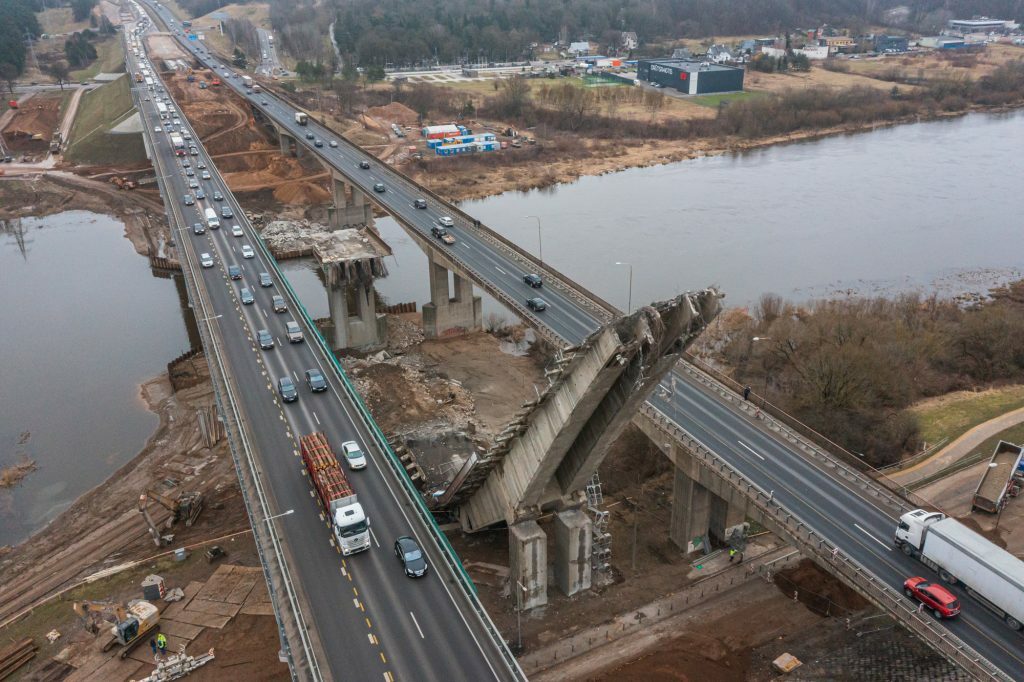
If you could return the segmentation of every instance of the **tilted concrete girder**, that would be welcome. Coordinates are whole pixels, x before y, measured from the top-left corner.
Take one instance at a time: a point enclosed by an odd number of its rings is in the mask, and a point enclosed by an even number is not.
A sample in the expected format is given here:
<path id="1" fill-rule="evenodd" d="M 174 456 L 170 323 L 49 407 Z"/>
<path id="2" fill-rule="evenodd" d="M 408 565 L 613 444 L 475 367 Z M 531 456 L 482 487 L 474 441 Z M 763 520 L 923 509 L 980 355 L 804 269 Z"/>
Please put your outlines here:
<path id="1" fill-rule="evenodd" d="M 446 506 L 458 505 L 458 515 L 463 528 L 471 532 L 503 521 L 511 524 L 538 517 L 544 508 L 570 509 L 581 505 L 581 491 L 637 409 L 692 342 L 719 311 L 721 295 L 711 288 L 640 308 L 595 332 L 582 345 L 560 351 L 548 376 L 550 384 L 537 400 L 524 406 L 484 455 L 469 460 L 439 502 Z"/>

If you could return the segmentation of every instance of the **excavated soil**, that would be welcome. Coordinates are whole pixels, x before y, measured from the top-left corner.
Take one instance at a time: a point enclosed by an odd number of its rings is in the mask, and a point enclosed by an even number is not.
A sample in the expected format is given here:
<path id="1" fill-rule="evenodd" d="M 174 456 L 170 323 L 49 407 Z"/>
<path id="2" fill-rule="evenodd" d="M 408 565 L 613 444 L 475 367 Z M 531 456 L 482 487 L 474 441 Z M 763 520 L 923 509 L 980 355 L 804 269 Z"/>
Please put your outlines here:
<path id="1" fill-rule="evenodd" d="M 869 602 L 852 589 L 848 587 L 806 558 L 795 566 L 784 569 L 775 575 L 774 583 L 783 594 L 792 597 L 795 590 L 800 601 L 813 611 L 822 615 L 847 616 L 869 607 Z"/>
<path id="2" fill-rule="evenodd" d="M 47 151 L 54 131 L 59 126 L 60 109 L 63 93 L 57 92 L 36 94 L 21 105 L 3 131 L 4 142 L 11 151 L 22 153 L 41 153 Z M 42 137 L 38 140 L 31 139 L 37 135 Z"/>
<path id="3" fill-rule="evenodd" d="M 393 102 L 387 105 L 368 108 L 366 114 L 371 117 L 376 118 L 391 123 L 395 123 L 404 126 L 416 126 L 419 118 L 415 111 L 403 104 L 397 102 Z"/>

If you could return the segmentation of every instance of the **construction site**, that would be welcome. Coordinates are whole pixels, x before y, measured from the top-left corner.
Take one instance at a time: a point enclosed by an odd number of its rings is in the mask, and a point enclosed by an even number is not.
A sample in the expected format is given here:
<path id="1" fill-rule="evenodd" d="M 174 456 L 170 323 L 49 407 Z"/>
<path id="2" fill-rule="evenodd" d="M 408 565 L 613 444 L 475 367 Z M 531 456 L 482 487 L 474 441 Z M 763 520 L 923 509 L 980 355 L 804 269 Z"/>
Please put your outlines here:
<path id="1" fill-rule="evenodd" d="M 457 516 L 438 511 L 438 520 L 479 591 L 480 598 L 531 680 L 774 680 L 968 679 L 963 673 L 770 531 L 752 523 L 738 563 L 723 541 L 689 555 L 670 537 L 675 467 L 644 431 L 630 423 L 613 443 L 585 492 L 602 540 L 595 548 L 593 585 L 570 596 L 551 588 L 545 605 L 525 610 L 517 600 L 507 524 L 464 533 Z M 280 655 L 281 637 L 214 396 L 208 365 L 199 350 L 168 360 L 167 372 L 139 387 L 142 401 L 161 421 L 143 451 L 24 543 L 0 549 L 0 679 L 55 680 L 290 679 Z M 490 329 L 447 338 L 426 338 L 422 310 L 387 312 L 385 344 L 371 352 L 347 352 L 340 361 L 391 444 L 412 457 L 424 498 L 445 490 L 466 461 L 491 449 L 524 406 L 537 399 L 556 360 L 555 349 L 518 323 L 495 322 Z M 273 252 L 308 258 L 318 239 L 304 232 L 310 221 L 327 222 L 332 177 L 314 158 L 281 155 L 278 141 L 242 99 L 213 84 L 213 73 L 182 68 L 164 73 L 164 81 L 231 189 L 255 218 Z M 177 276 L 178 265 L 151 167 L 63 160 L 57 172 L 26 169 L 0 180 L 0 220 L 75 208 L 118 214 L 133 246 L 165 276 Z M 69 98 L 55 94 L 34 95 L 1 122 L 4 145 L 32 164 L 45 158 Z M 338 131 L 386 158 L 411 160 L 407 143 L 389 134 L 390 124 L 413 125 L 417 115 L 401 104 L 371 109 L 338 123 Z M 148 40 L 154 61 L 185 57 L 168 35 Z M 546 536 L 546 556 L 557 556 L 557 514 L 547 513 L 535 520 Z M 969 485 L 965 479 L 945 491 L 963 505 Z M 1004 518 L 1024 516 L 1018 503 Z"/>

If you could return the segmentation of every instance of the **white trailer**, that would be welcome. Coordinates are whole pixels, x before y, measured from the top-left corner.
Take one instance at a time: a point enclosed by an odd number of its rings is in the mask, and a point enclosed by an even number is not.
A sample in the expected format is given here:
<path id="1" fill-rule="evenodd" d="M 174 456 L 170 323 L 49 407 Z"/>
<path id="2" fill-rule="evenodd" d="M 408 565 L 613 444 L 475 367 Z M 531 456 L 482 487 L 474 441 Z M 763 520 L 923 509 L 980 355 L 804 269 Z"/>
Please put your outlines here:
<path id="1" fill-rule="evenodd" d="M 1013 629 L 1020 630 L 1024 621 L 1024 562 L 957 521 L 938 512 L 916 510 L 902 515 L 895 534 L 895 542 L 907 555 L 916 558 L 939 574 L 942 580 L 954 585 L 963 585 L 971 595 L 996 613 Z"/>
<path id="2" fill-rule="evenodd" d="M 298 125 L 303 126 L 308 125 L 308 115 L 303 112 L 295 112 L 295 120 Z"/>
<path id="3" fill-rule="evenodd" d="M 253 79 L 247 75 L 243 75 L 242 80 L 243 86 L 247 88 L 252 87 L 253 83 Z"/>

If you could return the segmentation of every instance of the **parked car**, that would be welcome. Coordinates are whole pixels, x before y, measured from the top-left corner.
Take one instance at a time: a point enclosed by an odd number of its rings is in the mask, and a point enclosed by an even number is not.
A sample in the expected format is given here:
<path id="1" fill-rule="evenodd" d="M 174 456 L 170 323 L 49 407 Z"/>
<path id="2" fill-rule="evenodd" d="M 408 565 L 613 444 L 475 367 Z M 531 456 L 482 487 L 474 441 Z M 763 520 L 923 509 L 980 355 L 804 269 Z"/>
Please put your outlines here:
<path id="1" fill-rule="evenodd" d="M 328 385 L 321 372 L 317 369 L 310 369 L 305 372 L 305 377 L 307 385 L 312 392 L 322 392 L 327 390 Z"/>
<path id="2" fill-rule="evenodd" d="M 539 312 L 544 311 L 548 307 L 547 303 L 543 299 L 538 297 L 534 297 L 526 300 L 527 307 L 534 311 Z"/>
<path id="3" fill-rule="evenodd" d="M 523 276 L 523 281 L 528 285 L 533 288 L 541 288 L 543 284 L 542 278 L 538 275 L 534 273 L 530 273 Z"/>
<path id="4" fill-rule="evenodd" d="M 281 397 L 284 402 L 294 402 L 298 400 L 298 392 L 290 377 L 285 376 L 278 379 L 278 391 Z"/>
<path id="5" fill-rule="evenodd" d="M 924 604 L 925 608 L 929 609 L 936 619 L 951 618 L 960 613 L 960 605 L 956 596 L 943 586 L 935 583 L 930 583 L 924 577 L 909 577 L 904 584 L 904 591 L 907 596 Z"/>
<path id="6" fill-rule="evenodd" d="M 406 536 L 402 536 L 395 541 L 394 548 L 395 553 L 401 564 L 406 575 L 410 577 L 420 577 L 426 574 L 428 567 L 427 563 L 418 544 L 412 537 Z"/>
<path id="7" fill-rule="evenodd" d="M 366 468 L 367 464 L 366 456 L 355 441 L 347 441 L 342 443 L 342 451 L 350 469 L 356 470 Z"/>
<path id="8" fill-rule="evenodd" d="M 261 349 L 272 349 L 274 346 L 274 341 L 272 336 L 269 331 L 265 329 L 257 330 L 257 339 Z"/>

